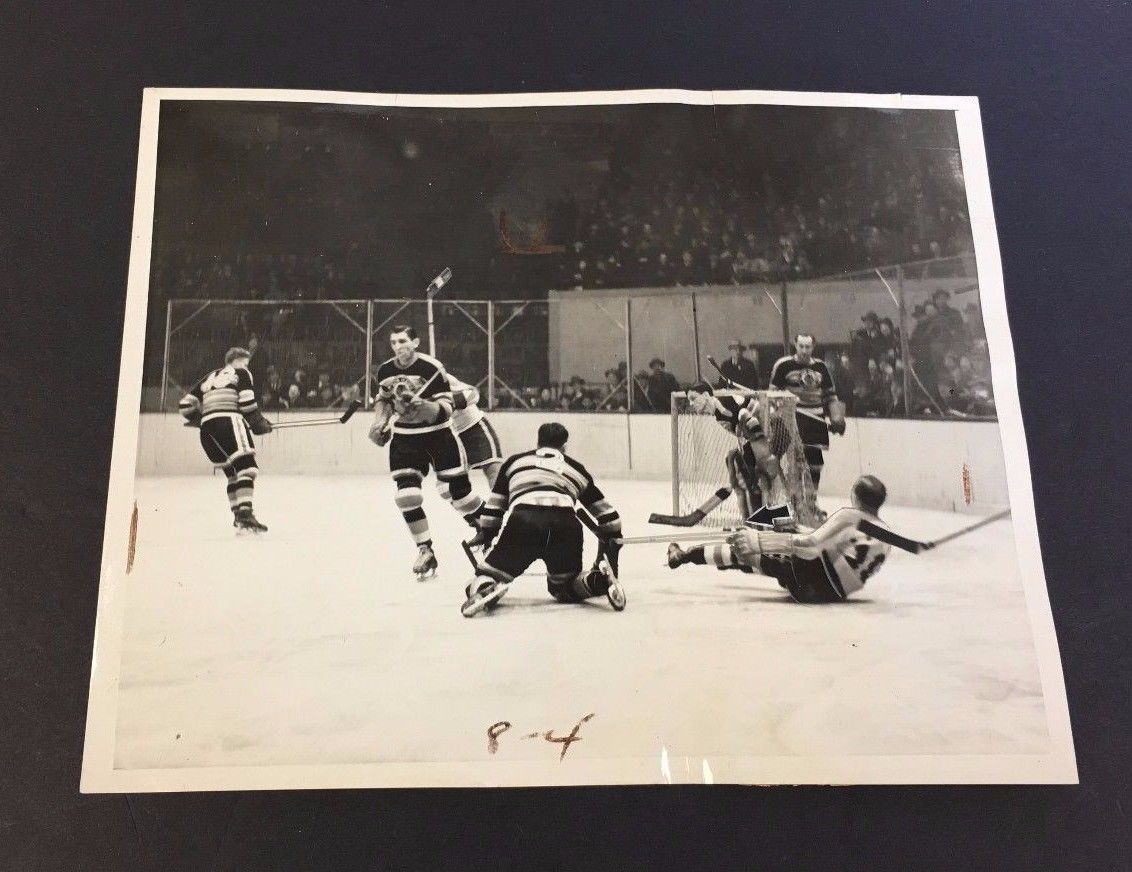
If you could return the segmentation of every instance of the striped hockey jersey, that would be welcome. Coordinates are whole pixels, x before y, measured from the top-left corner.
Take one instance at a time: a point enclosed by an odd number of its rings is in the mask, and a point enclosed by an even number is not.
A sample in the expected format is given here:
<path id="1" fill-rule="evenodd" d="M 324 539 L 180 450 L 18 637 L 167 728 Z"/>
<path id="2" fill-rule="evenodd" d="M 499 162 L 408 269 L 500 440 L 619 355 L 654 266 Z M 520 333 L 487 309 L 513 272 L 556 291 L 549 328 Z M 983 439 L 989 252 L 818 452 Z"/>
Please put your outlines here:
<path id="1" fill-rule="evenodd" d="M 258 411 L 253 381 L 248 369 L 229 364 L 209 373 L 179 401 L 180 413 L 190 422 L 200 416 L 201 422 L 223 415 L 249 415 Z"/>
<path id="2" fill-rule="evenodd" d="M 579 503 L 596 521 L 601 535 L 605 537 L 618 536 L 621 531 L 620 516 L 605 497 L 583 465 L 555 448 L 543 447 L 510 456 L 501 467 L 491 493 L 482 510 L 480 524 L 484 528 L 493 529 L 501 526 L 504 515 L 509 508 L 520 505 L 539 505 L 575 509 Z"/>

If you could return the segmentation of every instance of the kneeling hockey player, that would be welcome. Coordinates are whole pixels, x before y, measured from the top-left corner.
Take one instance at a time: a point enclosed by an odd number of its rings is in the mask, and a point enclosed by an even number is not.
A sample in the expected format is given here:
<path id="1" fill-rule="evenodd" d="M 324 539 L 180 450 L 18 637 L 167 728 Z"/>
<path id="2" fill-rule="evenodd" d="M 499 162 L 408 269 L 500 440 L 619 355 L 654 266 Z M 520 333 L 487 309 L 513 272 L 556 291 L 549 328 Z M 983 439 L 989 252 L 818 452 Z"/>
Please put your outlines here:
<path id="1" fill-rule="evenodd" d="M 258 521 L 253 514 L 253 489 L 258 470 L 252 433 L 259 435 L 271 432 L 272 426 L 259 410 L 252 378 L 248 369 L 251 353 L 244 348 L 234 347 L 225 352 L 224 366 L 209 373 L 180 400 L 179 408 L 187 426 L 200 427 L 200 441 L 207 458 L 226 475 L 229 506 L 234 516 L 233 526 L 240 532 L 266 533 L 267 527 Z"/>
<path id="2" fill-rule="evenodd" d="M 814 531 L 782 532 L 754 527 L 736 532 L 726 542 L 712 543 L 684 549 L 674 542 L 668 548 L 668 566 L 674 569 L 684 564 L 712 564 L 721 569 L 737 569 L 764 574 L 775 579 L 800 603 L 825 603 L 842 601 L 859 589 L 881 568 L 890 551 L 890 546 L 857 529 L 864 520 L 880 528 L 879 511 L 887 496 L 884 484 L 877 478 L 867 475 L 856 480 L 851 492 L 852 507 L 839 510 Z"/>
<path id="3" fill-rule="evenodd" d="M 466 590 L 467 599 L 460 611 L 468 618 L 499 601 L 513 580 L 524 573 L 535 560 L 546 563 L 548 592 L 560 603 L 578 603 L 589 598 L 605 595 L 616 610 L 624 609 L 625 595 L 616 577 L 621 521 L 584 466 L 563 452 L 569 435 L 563 425 L 550 422 L 539 427 L 536 449 L 511 456 L 504 463 L 479 517 L 480 533 L 468 544 L 490 546 Z M 579 503 L 594 521 L 593 528 L 601 541 L 598 563 L 589 571 L 583 571 L 583 529 L 576 510 Z"/>

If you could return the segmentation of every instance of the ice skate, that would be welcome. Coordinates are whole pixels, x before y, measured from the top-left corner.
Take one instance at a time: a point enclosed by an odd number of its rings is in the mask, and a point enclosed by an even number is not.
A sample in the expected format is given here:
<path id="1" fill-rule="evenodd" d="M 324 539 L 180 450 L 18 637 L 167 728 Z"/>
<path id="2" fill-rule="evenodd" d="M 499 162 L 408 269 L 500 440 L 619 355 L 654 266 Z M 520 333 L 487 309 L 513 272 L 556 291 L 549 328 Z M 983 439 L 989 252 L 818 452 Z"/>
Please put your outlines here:
<path id="1" fill-rule="evenodd" d="M 475 582 L 467 588 L 467 598 L 461 609 L 461 614 L 468 619 L 482 611 L 492 609 L 507 590 L 508 585 L 502 581 L 490 580 Z"/>
<path id="2" fill-rule="evenodd" d="M 619 612 L 624 610 L 627 604 L 627 600 L 624 589 L 610 567 L 607 562 L 603 559 L 599 572 L 604 575 L 607 583 L 606 596 L 610 604 L 614 610 Z"/>
<path id="3" fill-rule="evenodd" d="M 438 566 L 437 560 L 431 546 L 426 544 L 419 545 L 418 555 L 413 566 L 413 572 L 415 577 L 418 582 L 425 581 L 436 577 Z"/>
<path id="4" fill-rule="evenodd" d="M 252 533 L 257 534 L 267 532 L 268 527 L 257 520 L 250 506 L 245 506 L 238 509 L 234 518 L 233 524 L 238 534 L 247 533 Z"/>
<path id="5" fill-rule="evenodd" d="M 677 543 L 674 542 L 669 544 L 667 551 L 667 566 L 671 569 L 675 569 L 682 565 L 686 562 L 688 552 Z"/>

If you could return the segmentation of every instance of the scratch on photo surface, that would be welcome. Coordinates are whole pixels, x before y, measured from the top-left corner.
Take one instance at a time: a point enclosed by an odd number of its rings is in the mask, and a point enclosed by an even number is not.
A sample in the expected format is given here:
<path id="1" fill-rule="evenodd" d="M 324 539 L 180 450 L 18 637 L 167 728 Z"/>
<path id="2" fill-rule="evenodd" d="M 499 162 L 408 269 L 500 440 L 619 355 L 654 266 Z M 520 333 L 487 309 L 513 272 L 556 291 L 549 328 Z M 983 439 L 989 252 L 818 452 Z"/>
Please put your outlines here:
<path id="1" fill-rule="evenodd" d="M 127 553 L 126 574 L 130 573 L 134 563 L 136 552 L 136 542 L 138 522 L 138 510 L 137 503 L 135 500 L 130 520 Z"/>

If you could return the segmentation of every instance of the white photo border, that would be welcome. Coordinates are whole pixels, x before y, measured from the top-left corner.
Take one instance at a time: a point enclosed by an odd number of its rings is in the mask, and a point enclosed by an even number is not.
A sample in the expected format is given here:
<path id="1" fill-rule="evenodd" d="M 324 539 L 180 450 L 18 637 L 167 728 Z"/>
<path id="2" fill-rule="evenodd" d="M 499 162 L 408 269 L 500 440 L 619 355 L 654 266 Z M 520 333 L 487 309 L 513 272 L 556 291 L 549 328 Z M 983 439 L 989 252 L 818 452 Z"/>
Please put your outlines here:
<path id="1" fill-rule="evenodd" d="M 370 94 L 330 91 L 154 88 L 143 93 L 137 175 L 121 359 L 80 790 L 85 793 L 400 787 L 480 787 L 679 783 L 778 784 L 1064 784 L 1078 781 L 1062 668 L 1042 563 L 982 130 L 978 98 L 803 92 L 653 90 L 472 95 Z M 656 103 L 700 105 L 747 104 L 942 110 L 955 112 L 978 274 L 983 317 L 992 360 L 993 382 L 1018 558 L 1040 676 L 1050 742 L 1048 753 L 1036 755 L 762 756 L 670 760 L 665 748 L 648 758 L 523 762 L 502 760 L 116 770 L 114 757 L 127 557 L 131 536 L 153 224 L 160 108 L 163 101 L 241 101 L 436 108 L 532 107 Z"/>

